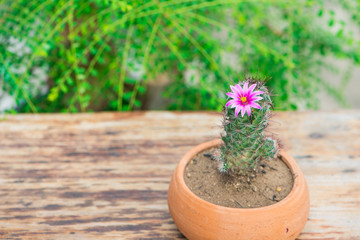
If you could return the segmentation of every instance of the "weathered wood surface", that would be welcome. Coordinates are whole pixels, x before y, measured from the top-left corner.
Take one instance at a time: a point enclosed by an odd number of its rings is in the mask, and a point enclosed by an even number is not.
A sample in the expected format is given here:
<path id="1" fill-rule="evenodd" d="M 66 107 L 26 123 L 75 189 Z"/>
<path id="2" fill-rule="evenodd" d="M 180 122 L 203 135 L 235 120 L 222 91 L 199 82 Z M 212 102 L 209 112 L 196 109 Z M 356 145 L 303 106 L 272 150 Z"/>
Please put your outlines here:
<path id="1" fill-rule="evenodd" d="M 172 220 L 167 207 L 167 189 L 172 172 L 182 155 L 188 150 L 199 143 L 217 138 L 220 132 L 221 116 L 217 113 L 195 112 L 188 113 L 162 112 L 137 112 L 133 113 L 110 113 L 67 115 L 63 114 L 25 115 L 7 116 L 6 121 L 0 121 L 0 239 L 183 239 Z M 277 132 L 288 152 L 296 158 L 308 182 L 311 198 L 311 207 L 309 220 L 299 239 L 360 239 L 360 110 L 332 112 L 278 112 L 273 118 L 271 132 Z"/>

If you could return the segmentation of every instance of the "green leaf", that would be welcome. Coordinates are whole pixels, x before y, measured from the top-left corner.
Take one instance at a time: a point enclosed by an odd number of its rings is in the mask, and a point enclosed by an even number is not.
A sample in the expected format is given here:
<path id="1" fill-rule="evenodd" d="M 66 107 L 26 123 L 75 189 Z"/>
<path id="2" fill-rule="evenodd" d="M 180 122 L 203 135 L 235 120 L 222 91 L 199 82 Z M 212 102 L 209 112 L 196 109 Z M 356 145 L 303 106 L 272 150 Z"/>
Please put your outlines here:
<path id="1" fill-rule="evenodd" d="M 138 87 L 138 92 L 142 94 L 146 92 L 146 91 L 145 87 L 141 86 Z"/>
<path id="2" fill-rule="evenodd" d="M 129 101 L 131 99 L 132 93 L 133 92 L 127 92 L 123 94 L 123 99 L 127 101 Z"/>
<path id="3" fill-rule="evenodd" d="M 297 110 L 298 108 L 299 107 L 295 104 L 291 103 L 290 106 L 292 110 Z"/>
<path id="4" fill-rule="evenodd" d="M 82 80 L 86 79 L 85 78 L 85 74 L 77 74 L 76 77 L 77 75 L 77 79 Z"/>
<path id="5" fill-rule="evenodd" d="M 90 73 L 92 76 L 97 77 L 99 75 L 97 70 L 93 69 L 92 70 L 91 68 Z"/>
<path id="6" fill-rule="evenodd" d="M 65 84 L 61 84 L 60 87 L 61 91 L 65 93 L 69 92 L 68 91 L 68 89 L 66 85 Z"/>
<path id="7" fill-rule="evenodd" d="M 113 109 L 117 109 L 117 104 L 118 106 L 117 100 L 111 100 L 110 103 L 110 107 Z"/>
<path id="8" fill-rule="evenodd" d="M 338 37 L 341 37 L 343 34 L 343 29 L 341 29 L 337 32 L 336 36 Z"/>
<path id="9" fill-rule="evenodd" d="M 74 84 L 74 80 L 70 77 L 68 77 L 67 76 L 66 81 L 69 86 L 72 86 Z"/>
<path id="10" fill-rule="evenodd" d="M 40 57 L 47 57 L 48 55 L 46 51 L 42 48 L 41 48 L 37 50 L 35 54 Z"/>
<path id="11" fill-rule="evenodd" d="M 141 107 L 142 104 L 141 103 L 139 100 L 135 99 L 134 104 L 136 107 Z"/>
<path id="12" fill-rule="evenodd" d="M 128 77 L 125 77 L 124 82 L 130 84 L 134 85 L 136 82 L 137 81 L 133 79 Z"/>
<path id="13" fill-rule="evenodd" d="M 78 110 L 75 106 L 71 106 L 70 108 L 70 112 L 75 113 L 79 112 L 78 111 Z"/>
<path id="14" fill-rule="evenodd" d="M 56 87 L 52 87 L 54 88 L 51 88 L 50 92 L 47 97 L 48 101 L 53 102 L 56 100 L 57 100 L 59 93 L 58 94 L 58 89 Z"/>

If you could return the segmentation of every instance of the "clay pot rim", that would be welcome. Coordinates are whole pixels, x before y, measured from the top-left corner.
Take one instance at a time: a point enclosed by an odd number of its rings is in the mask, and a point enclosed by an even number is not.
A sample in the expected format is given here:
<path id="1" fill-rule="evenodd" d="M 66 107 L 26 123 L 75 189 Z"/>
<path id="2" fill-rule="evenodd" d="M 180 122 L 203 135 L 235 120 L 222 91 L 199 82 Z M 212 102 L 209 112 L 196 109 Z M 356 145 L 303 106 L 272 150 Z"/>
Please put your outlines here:
<path id="1" fill-rule="evenodd" d="M 294 181 L 293 186 L 291 191 L 285 198 L 278 202 L 274 204 L 262 207 L 252 208 L 232 208 L 214 204 L 204 200 L 199 197 L 192 192 L 185 183 L 184 176 L 185 169 L 190 160 L 200 152 L 206 149 L 220 145 L 223 141 L 220 139 L 216 139 L 211 141 L 205 142 L 196 146 L 186 153 L 181 160 L 178 165 L 178 169 L 176 171 L 176 178 L 178 179 L 178 183 L 182 186 L 186 194 L 190 195 L 190 197 L 195 199 L 195 200 L 208 207 L 215 208 L 219 210 L 230 210 L 235 213 L 248 213 L 258 211 L 267 211 L 287 204 L 297 197 L 299 191 L 301 191 L 300 187 L 305 184 L 303 175 L 301 170 L 296 163 L 295 160 L 282 149 L 279 149 L 279 153 L 282 157 L 282 161 L 288 166 L 292 173 Z"/>

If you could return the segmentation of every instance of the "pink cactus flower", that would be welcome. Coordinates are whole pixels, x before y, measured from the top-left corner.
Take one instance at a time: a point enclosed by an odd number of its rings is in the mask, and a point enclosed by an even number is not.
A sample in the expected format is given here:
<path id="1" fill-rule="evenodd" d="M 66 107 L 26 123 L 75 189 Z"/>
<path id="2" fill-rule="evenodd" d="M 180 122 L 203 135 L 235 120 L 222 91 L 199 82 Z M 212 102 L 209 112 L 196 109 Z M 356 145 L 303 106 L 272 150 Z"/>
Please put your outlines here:
<path id="1" fill-rule="evenodd" d="M 230 86 L 232 91 L 225 94 L 228 96 L 233 99 L 229 100 L 226 104 L 226 108 L 227 107 L 235 108 L 235 116 L 236 118 L 241 110 L 241 116 L 243 117 L 246 111 L 250 117 L 251 113 L 251 108 L 261 109 L 261 106 L 255 102 L 262 99 L 262 97 L 257 96 L 265 92 L 259 91 L 252 91 L 256 88 L 256 84 L 252 84 L 248 89 L 248 83 L 244 83 L 243 88 L 238 84 L 234 86 Z"/>

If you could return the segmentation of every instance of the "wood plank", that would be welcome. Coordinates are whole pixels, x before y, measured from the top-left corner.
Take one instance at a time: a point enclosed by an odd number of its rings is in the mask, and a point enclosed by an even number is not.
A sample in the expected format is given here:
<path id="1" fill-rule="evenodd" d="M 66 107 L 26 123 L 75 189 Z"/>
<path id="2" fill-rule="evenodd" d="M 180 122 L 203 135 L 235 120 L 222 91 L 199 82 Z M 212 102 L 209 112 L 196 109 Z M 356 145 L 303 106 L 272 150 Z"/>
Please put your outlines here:
<path id="1" fill-rule="evenodd" d="M 221 130 L 221 117 L 220 113 L 204 112 L 127 112 L 123 113 L 69 114 L 48 114 L 7 116 L 6 120 L 0 122 L 0 239 L 184 239 L 173 223 L 167 207 L 167 189 L 172 172 L 183 154 L 194 146 L 202 142 L 218 138 Z M 311 205 L 309 221 L 299 239 L 360 239 L 360 111 L 355 110 L 332 112 L 278 112 L 273 116 L 269 133 L 277 133 L 287 151 L 296 158 L 305 175 L 310 189 Z"/>

